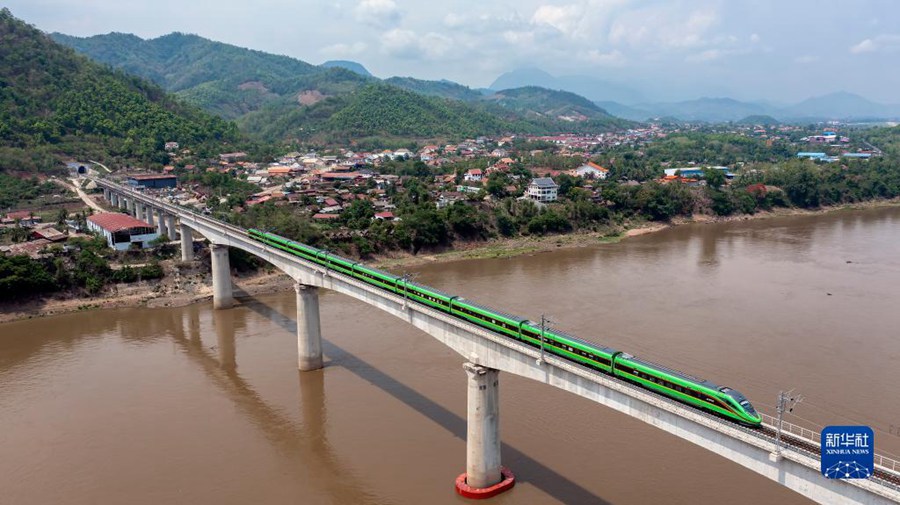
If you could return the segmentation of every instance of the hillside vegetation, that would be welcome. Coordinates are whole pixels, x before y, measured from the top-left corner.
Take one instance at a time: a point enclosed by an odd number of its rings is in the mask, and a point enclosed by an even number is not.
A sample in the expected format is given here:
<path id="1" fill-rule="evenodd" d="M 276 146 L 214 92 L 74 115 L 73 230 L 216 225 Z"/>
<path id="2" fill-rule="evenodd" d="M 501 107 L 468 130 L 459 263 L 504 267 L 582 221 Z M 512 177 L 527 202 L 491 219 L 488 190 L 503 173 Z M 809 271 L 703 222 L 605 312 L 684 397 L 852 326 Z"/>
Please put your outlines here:
<path id="1" fill-rule="evenodd" d="M 58 158 L 90 156 L 100 159 L 115 157 L 146 161 L 160 161 L 164 155 L 164 142 L 173 141 L 192 146 L 237 138 L 234 125 L 170 98 L 158 87 L 139 78 L 103 67 L 54 42 L 40 31 L 13 17 L 8 8 L 0 11 L 0 124 L 0 171 L 35 171 L 58 166 Z"/>
<path id="2" fill-rule="evenodd" d="M 539 117 L 553 119 L 560 119 L 568 121 L 582 121 L 590 119 L 606 119 L 613 118 L 606 111 L 589 100 L 576 94 L 564 91 L 558 91 L 532 86 L 524 87 L 499 91 L 487 98 L 501 106 L 529 116 L 535 115 Z"/>
<path id="3" fill-rule="evenodd" d="M 188 35 L 176 33 L 146 41 L 135 36 L 114 33 L 85 38 L 54 34 L 55 39 L 99 61 L 153 80 L 191 103 L 228 119 L 235 119 L 247 134 L 270 142 L 290 138 L 317 136 L 324 140 L 360 135 L 423 137 L 440 136 L 458 137 L 507 131 L 521 133 L 606 130 L 629 124 L 611 116 L 599 107 L 579 95 L 534 87 L 504 91 L 496 96 L 485 96 L 480 92 L 450 81 L 429 81 L 406 77 L 394 77 L 380 81 L 350 62 L 332 62 L 326 66 L 316 66 L 288 57 L 268 54 Z M 362 99 L 374 99 L 372 104 L 361 103 Z M 421 113 L 421 118 L 409 117 Z"/>
<path id="4" fill-rule="evenodd" d="M 334 140 L 379 135 L 425 138 L 438 136 L 453 137 L 463 137 L 481 134 L 496 134 L 515 129 L 528 129 L 534 126 L 526 124 L 516 124 L 464 102 L 425 96 L 384 84 L 370 84 L 353 93 L 329 98 L 311 106 L 295 108 L 285 113 L 283 108 L 275 106 L 248 115 L 241 120 L 242 129 L 249 131 L 258 131 L 262 136 L 277 137 L 288 136 L 298 138 L 320 137 Z"/>

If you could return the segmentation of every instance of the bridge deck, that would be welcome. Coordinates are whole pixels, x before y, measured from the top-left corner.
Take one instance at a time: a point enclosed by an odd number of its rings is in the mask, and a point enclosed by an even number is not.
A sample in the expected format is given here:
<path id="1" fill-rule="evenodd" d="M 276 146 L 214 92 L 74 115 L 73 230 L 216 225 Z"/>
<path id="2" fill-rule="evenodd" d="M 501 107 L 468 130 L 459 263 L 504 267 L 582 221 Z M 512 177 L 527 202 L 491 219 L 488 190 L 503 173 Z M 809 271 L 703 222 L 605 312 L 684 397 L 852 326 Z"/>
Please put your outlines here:
<path id="1" fill-rule="evenodd" d="M 94 179 L 99 186 L 130 196 L 136 200 L 162 209 L 179 217 L 183 223 L 202 233 L 210 231 L 227 239 L 228 245 L 238 246 L 269 261 L 276 259 L 289 262 L 319 275 L 323 280 L 330 277 L 332 284 L 336 281 L 393 301 L 406 309 L 407 301 L 402 296 L 382 291 L 351 277 L 332 271 L 324 271 L 321 266 L 249 238 L 245 229 L 209 217 L 102 179 Z M 613 390 L 623 393 L 674 414 L 689 422 L 698 423 L 740 441 L 771 452 L 775 449 L 776 433 L 772 416 L 764 415 L 764 425 L 759 428 L 744 427 L 638 386 L 564 360 L 552 354 L 544 355 L 545 364 L 567 371 Z M 782 436 L 784 457 L 819 472 L 820 445 L 817 432 L 784 422 Z M 864 481 L 841 481 L 851 486 L 862 487 L 890 500 L 900 501 L 900 462 L 877 454 L 875 475 Z M 539 357 L 539 351 L 507 337 L 489 331 L 470 322 L 458 319 L 424 305 L 415 304 L 412 308 L 416 312 L 447 323 L 533 359 Z"/>

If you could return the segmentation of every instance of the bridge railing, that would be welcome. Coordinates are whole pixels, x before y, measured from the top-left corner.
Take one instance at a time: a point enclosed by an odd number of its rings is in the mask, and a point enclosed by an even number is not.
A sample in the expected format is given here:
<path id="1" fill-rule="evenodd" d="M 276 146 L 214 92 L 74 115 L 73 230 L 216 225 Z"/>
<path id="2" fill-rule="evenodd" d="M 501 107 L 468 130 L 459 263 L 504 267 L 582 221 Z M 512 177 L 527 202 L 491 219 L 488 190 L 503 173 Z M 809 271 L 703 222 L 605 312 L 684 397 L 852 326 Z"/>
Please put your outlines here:
<path id="1" fill-rule="evenodd" d="M 821 436 L 820 432 L 814 431 L 786 421 L 782 421 L 782 432 L 787 433 L 814 443 L 821 446 Z M 759 413 L 764 424 L 767 424 L 776 429 L 778 428 L 778 418 L 763 413 Z"/>
<path id="2" fill-rule="evenodd" d="M 244 235 L 247 231 L 242 228 L 202 214 L 185 207 L 172 203 L 163 201 L 153 196 L 144 194 L 131 187 L 121 185 L 101 178 L 102 183 L 127 194 L 138 195 L 169 211 L 188 215 L 192 220 L 205 222 L 213 225 L 222 227 L 237 234 Z M 782 432 L 801 439 L 821 447 L 821 433 L 787 421 L 781 421 Z M 895 460 L 875 453 L 874 458 L 875 465 L 896 474 L 900 474 L 900 461 Z M 778 425 L 778 419 L 765 413 L 759 413 L 763 423 L 777 429 Z"/>
<path id="3" fill-rule="evenodd" d="M 816 444 L 821 447 L 821 433 L 786 421 L 782 421 L 782 430 L 783 432 Z M 889 471 L 900 474 L 900 461 L 875 453 L 874 460 L 875 465 Z M 763 422 L 777 429 L 778 425 L 778 420 L 774 417 L 760 412 Z"/>

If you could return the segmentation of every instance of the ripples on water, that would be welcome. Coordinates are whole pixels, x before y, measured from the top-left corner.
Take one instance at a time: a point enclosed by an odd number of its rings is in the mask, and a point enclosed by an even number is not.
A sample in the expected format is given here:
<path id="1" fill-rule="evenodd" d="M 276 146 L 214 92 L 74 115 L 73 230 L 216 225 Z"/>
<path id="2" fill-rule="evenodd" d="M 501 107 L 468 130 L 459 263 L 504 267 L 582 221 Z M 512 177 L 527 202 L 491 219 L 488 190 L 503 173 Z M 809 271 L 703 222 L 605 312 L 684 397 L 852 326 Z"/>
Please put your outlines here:
<path id="1" fill-rule="evenodd" d="M 215 312 L 207 304 L 175 309 L 130 309 L 76 314 L 0 325 L 0 503 L 462 503 L 452 492 L 452 481 L 465 465 L 465 379 L 461 358 L 429 337 L 358 302 L 325 292 L 321 303 L 328 364 L 324 371 L 297 374 L 293 292 L 245 300 L 240 308 Z M 613 244 L 510 259 L 471 261 L 420 268 L 419 281 L 535 319 L 544 311 L 576 334 L 738 388 L 768 412 L 779 389 L 794 387 L 808 398 L 796 413 L 814 424 L 871 424 L 876 430 L 876 450 L 900 453 L 900 351 L 897 288 L 900 283 L 900 209 L 883 209 L 731 224 L 686 226 Z M 730 503 L 804 503 L 797 495 L 712 454 L 603 407 L 548 387 L 501 373 L 503 459 L 520 476 L 517 488 L 494 503 L 704 503 L 728 495 Z"/>

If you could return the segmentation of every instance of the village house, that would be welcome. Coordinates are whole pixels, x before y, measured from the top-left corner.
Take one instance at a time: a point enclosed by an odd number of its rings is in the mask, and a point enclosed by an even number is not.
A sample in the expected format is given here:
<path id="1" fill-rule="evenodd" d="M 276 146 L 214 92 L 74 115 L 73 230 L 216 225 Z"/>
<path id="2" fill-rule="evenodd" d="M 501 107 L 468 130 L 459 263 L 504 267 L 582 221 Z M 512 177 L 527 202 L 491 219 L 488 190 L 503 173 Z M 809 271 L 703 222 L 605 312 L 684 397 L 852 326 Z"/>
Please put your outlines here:
<path id="1" fill-rule="evenodd" d="M 469 169 L 465 174 L 463 179 L 467 182 L 481 182 L 483 178 L 483 171 L 480 169 Z"/>
<path id="2" fill-rule="evenodd" d="M 534 178 L 526 189 L 526 196 L 530 199 L 542 203 L 552 202 L 557 200 L 558 196 L 558 190 L 559 186 L 549 177 Z"/>
<path id="3" fill-rule="evenodd" d="M 41 222 L 42 218 L 39 216 L 35 215 L 30 211 L 16 211 L 5 214 L 7 215 L 2 220 L 2 224 L 7 225 L 13 225 L 17 224 L 22 227 L 32 227 Z"/>
<path id="4" fill-rule="evenodd" d="M 606 179 L 609 170 L 593 162 L 590 161 L 585 164 L 580 166 L 574 170 L 574 175 L 580 177 L 591 179 Z"/>

